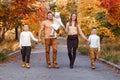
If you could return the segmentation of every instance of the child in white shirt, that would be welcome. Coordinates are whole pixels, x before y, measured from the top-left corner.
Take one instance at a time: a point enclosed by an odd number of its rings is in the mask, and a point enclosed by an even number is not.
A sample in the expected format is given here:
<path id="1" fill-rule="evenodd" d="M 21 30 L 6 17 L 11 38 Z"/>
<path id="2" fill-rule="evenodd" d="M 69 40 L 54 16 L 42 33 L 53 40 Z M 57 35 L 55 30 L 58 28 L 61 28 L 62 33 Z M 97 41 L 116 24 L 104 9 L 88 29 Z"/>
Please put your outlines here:
<path id="1" fill-rule="evenodd" d="M 61 13 L 57 12 L 55 13 L 55 17 L 53 17 L 53 24 L 51 25 L 52 29 L 52 31 L 50 35 L 55 35 L 56 37 L 56 32 L 54 31 L 56 31 L 62 26 L 65 30 L 65 28 L 62 22 L 60 16 L 60 14 Z"/>
<path id="2" fill-rule="evenodd" d="M 25 31 L 21 32 L 20 36 L 20 40 L 19 45 L 21 49 L 22 61 L 23 61 L 22 66 L 23 67 L 30 68 L 30 63 L 29 65 L 30 61 L 31 47 L 31 37 L 33 41 L 34 39 L 34 41 L 38 42 L 38 39 L 34 38 L 33 34 L 29 31 L 29 26 L 28 25 L 24 25 L 24 30 Z"/>
<path id="3" fill-rule="evenodd" d="M 93 28 L 91 32 L 91 34 L 88 39 L 90 46 L 90 54 L 91 64 L 91 68 L 94 69 L 95 69 L 95 61 L 98 55 L 98 53 L 100 50 L 100 38 L 96 33 L 96 28 Z"/>

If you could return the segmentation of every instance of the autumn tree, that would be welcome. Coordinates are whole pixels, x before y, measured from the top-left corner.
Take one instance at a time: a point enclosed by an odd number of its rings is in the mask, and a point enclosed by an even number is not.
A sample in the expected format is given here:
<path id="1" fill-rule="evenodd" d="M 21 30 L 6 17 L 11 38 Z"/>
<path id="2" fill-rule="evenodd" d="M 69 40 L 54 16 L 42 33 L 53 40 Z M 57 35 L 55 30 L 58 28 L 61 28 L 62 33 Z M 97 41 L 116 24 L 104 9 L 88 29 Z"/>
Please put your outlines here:
<path id="1" fill-rule="evenodd" d="M 5 34 L 9 29 L 11 26 L 9 23 L 11 19 L 9 16 L 11 11 L 8 4 L 4 3 L 0 3 L 0 13 L 1 11 L 0 16 L 0 20 L 2 24 L 1 25 L 0 29 L 1 29 L 0 42 L 5 38 Z"/>
<path id="2" fill-rule="evenodd" d="M 1 2 L 0 6 L 1 4 L 1 8 L 0 11 L 3 13 L 0 14 L 1 22 L 4 24 L 1 26 L 2 32 L 0 41 L 2 41 L 4 38 L 6 32 L 10 29 L 15 28 L 16 35 L 16 39 L 18 39 L 18 33 L 17 35 L 18 31 L 17 29 L 19 28 L 17 27 L 21 25 L 20 18 L 22 18 L 22 15 L 27 13 L 28 10 L 31 10 L 29 9 L 24 5 L 26 4 L 23 4 L 22 0 L 20 3 L 20 0 L 13 0 L 15 1 L 7 2 L 9 1 L 3 2 L 5 1 Z"/>
<path id="3" fill-rule="evenodd" d="M 120 0 L 100 0 L 101 4 L 101 6 L 105 8 L 107 11 L 108 15 L 106 16 L 110 19 L 109 20 L 112 24 L 116 24 L 120 25 L 120 20 L 119 22 L 120 18 Z"/>
<path id="4" fill-rule="evenodd" d="M 39 2 L 35 0 L 12 0 L 13 1 L 8 2 L 10 1 L 2 1 L 0 4 L 0 12 L 1 10 L 0 17 L 1 22 L 0 20 L 1 24 L 2 22 L 1 27 L 1 33 L 0 40 L 1 42 L 4 38 L 6 32 L 10 29 L 15 29 L 16 34 L 14 35 L 16 35 L 16 39 L 18 39 L 18 28 L 24 23 L 30 24 L 31 22 L 29 21 L 33 20 L 31 21 L 35 21 L 35 23 L 40 21 L 41 20 L 45 19 L 45 14 L 47 10 L 46 8 L 45 10 L 46 6 L 46 5 L 44 1 Z"/>
<path id="5" fill-rule="evenodd" d="M 106 15 L 109 22 L 113 25 L 115 26 L 111 28 L 113 29 L 112 30 L 116 36 L 119 36 L 120 30 L 120 0 L 98 0 L 101 2 L 101 6 L 106 9 L 107 13 L 107 15 Z"/>
<path id="6" fill-rule="evenodd" d="M 68 20 L 71 13 L 76 12 L 77 12 L 77 0 L 57 0 L 56 5 L 57 5 L 56 10 L 57 12 L 58 10 L 61 14 L 62 19 L 64 24 L 66 24 L 66 23 Z"/>
<path id="7" fill-rule="evenodd" d="M 106 10 L 103 8 L 102 8 L 100 4 L 102 4 L 97 0 L 81 0 L 81 1 L 78 5 L 78 18 L 79 18 L 78 20 L 81 25 L 82 28 L 85 34 L 89 35 L 92 27 L 96 27 L 98 30 L 98 34 L 100 35 L 101 39 L 101 41 L 103 37 L 107 36 L 112 40 L 114 40 L 114 35 L 110 28 L 111 26 L 111 25 L 108 21 L 106 17 Z"/>

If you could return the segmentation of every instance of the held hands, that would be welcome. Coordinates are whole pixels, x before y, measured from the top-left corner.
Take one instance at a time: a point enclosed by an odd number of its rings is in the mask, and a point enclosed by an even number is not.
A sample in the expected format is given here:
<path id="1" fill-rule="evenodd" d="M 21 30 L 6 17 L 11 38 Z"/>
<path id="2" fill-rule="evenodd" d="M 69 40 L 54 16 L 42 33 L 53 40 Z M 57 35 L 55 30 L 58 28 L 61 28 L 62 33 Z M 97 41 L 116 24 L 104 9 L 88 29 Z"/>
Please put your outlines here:
<path id="1" fill-rule="evenodd" d="M 100 49 L 98 49 L 98 53 L 100 54 Z"/>
<path id="2" fill-rule="evenodd" d="M 90 44 L 90 42 L 86 37 L 85 39 L 87 42 L 87 44 Z"/>
<path id="3" fill-rule="evenodd" d="M 87 38 L 87 42 L 89 46 L 90 42 Z"/>
<path id="4" fill-rule="evenodd" d="M 66 32 L 65 26 L 63 26 L 63 30 Z"/>
<path id="5" fill-rule="evenodd" d="M 22 49 L 22 46 L 19 46 L 20 49 Z"/>

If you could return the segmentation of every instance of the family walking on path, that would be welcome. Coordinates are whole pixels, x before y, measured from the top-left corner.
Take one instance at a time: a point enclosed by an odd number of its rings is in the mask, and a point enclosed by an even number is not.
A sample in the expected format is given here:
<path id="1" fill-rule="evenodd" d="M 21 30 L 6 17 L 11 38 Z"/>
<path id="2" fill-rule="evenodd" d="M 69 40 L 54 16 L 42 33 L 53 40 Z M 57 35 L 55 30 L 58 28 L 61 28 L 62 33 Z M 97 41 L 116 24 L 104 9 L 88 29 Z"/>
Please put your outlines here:
<path id="1" fill-rule="evenodd" d="M 60 17 L 60 13 L 55 13 L 55 17 L 54 18 L 52 12 L 48 12 L 47 15 L 47 19 L 43 21 L 42 22 L 40 26 L 41 27 L 39 31 L 39 35 L 38 39 L 34 38 L 33 34 L 29 31 L 29 25 L 24 25 L 24 30 L 25 31 L 21 32 L 20 37 L 20 45 L 22 57 L 22 67 L 30 68 L 30 61 L 31 47 L 31 43 L 30 39 L 32 38 L 34 41 L 39 42 L 41 41 L 41 37 L 43 30 L 45 33 L 45 39 L 44 37 L 45 43 L 45 52 L 46 60 L 46 64 L 48 68 L 59 68 L 59 65 L 57 60 L 57 56 L 58 48 L 57 50 L 58 44 L 57 34 L 59 31 L 60 27 L 62 27 L 67 34 L 67 48 L 69 61 L 70 63 L 69 62 L 69 67 L 72 69 L 74 67 L 74 63 L 76 58 L 76 51 L 78 47 L 79 39 L 78 41 L 79 34 L 89 43 L 90 47 L 90 52 L 91 68 L 94 69 L 95 69 L 95 61 L 97 57 L 98 51 L 100 51 L 100 40 L 99 36 L 96 35 L 96 28 L 93 28 L 91 32 L 91 34 L 87 40 L 87 38 L 83 33 L 80 26 L 79 25 L 77 21 L 77 14 L 73 13 L 72 15 L 71 13 L 70 19 L 67 23 L 65 27 L 62 22 Z M 50 47 L 52 47 L 52 51 L 53 51 L 52 55 L 52 59 L 50 59 Z"/>

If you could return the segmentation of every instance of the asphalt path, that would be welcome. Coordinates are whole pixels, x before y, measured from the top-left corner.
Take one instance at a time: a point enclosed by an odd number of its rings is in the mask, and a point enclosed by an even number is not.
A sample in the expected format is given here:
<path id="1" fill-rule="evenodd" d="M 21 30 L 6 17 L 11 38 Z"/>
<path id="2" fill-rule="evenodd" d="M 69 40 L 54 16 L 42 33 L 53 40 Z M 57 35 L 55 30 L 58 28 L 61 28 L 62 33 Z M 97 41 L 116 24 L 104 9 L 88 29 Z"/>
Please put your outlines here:
<path id="1" fill-rule="evenodd" d="M 88 56 L 84 56 L 77 52 L 77 55 L 74 68 L 72 69 L 69 68 L 69 61 L 67 53 L 67 49 L 66 42 L 64 39 L 59 39 L 58 50 L 58 62 L 60 66 L 60 68 L 59 69 L 55 69 L 53 68 L 49 69 L 46 67 L 45 54 L 45 49 L 44 45 L 38 44 L 34 47 L 36 48 L 32 50 L 31 59 L 30 63 L 31 67 L 30 69 L 22 68 L 21 65 L 21 55 L 16 56 L 15 59 L 16 60 L 13 60 L 4 64 L 0 64 L 0 80 L 120 80 L 120 74 L 118 74 L 113 70 L 104 64 L 96 62 L 96 69 L 94 70 L 93 71 L 90 67 L 90 60 Z M 52 48 L 51 50 L 51 58 L 52 56 Z"/>

